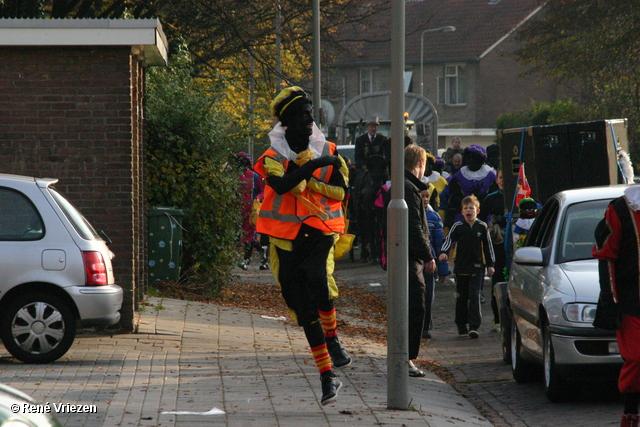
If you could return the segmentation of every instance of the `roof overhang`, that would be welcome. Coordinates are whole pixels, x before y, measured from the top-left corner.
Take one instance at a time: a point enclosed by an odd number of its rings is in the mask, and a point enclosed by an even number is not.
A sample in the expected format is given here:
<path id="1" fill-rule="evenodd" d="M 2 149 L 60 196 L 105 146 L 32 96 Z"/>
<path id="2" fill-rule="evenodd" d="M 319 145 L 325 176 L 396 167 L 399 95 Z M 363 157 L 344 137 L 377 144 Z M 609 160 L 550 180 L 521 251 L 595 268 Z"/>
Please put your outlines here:
<path id="1" fill-rule="evenodd" d="M 71 47 L 102 46 L 131 46 L 132 53 L 146 66 L 153 65 L 168 65 L 168 44 L 159 19 L 0 19 L 0 47 L 35 46 L 67 46 Z"/>

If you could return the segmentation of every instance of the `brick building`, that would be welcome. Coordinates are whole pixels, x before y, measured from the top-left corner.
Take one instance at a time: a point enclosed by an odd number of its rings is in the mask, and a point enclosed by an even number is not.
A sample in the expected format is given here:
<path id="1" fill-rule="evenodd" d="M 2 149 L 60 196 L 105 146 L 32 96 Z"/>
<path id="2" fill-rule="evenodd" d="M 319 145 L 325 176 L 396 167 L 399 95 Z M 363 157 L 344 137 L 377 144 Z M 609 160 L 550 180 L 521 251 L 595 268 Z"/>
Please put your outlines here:
<path id="1" fill-rule="evenodd" d="M 135 310 L 146 289 L 146 206 L 144 171 L 143 117 L 144 97 L 144 67 L 167 64 L 167 44 L 159 21 L 154 19 L 127 20 L 93 19 L 70 20 L 30 19 L 0 19 L 0 172 L 31 176 L 60 178 L 58 186 L 98 230 L 103 229 L 114 243 L 109 248 L 117 255 L 113 262 L 116 281 L 124 290 L 121 326 L 129 331 L 135 327 Z"/>

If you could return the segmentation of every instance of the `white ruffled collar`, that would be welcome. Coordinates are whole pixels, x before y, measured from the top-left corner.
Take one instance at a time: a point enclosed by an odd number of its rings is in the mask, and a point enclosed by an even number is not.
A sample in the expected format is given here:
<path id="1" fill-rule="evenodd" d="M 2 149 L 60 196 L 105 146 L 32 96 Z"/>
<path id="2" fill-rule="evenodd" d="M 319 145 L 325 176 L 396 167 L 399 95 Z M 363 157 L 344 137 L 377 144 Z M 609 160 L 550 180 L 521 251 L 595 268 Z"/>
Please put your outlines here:
<path id="1" fill-rule="evenodd" d="M 475 171 L 471 171 L 467 166 L 463 166 L 460 170 L 460 173 L 467 179 L 471 181 L 476 181 L 484 179 L 490 172 L 494 172 L 494 169 L 490 166 L 484 163 L 479 170 Z"/>
<path id="2" fill-rule="evenodd" d="M 640 186 L 635 185 L 629 187 L 624 190 L 624 193 L 632 210 L 636 211 L 640 210 Z"/>
<path id="3" fill-rule="evenodd" d="M 297 158 L 298 154 L 291 150 L 286 141 L 285 134 L 285 129 L 279 121 L 268 134 L 271 142 L 271 147 L 280 154 L 284 156 L 289 160 L 294 160 Z M 312 151 L 314 155 L 314 159 L 321 156 L 325 145 L 327 142 L 324 135 L 314 122 L 312 135 L 310 137 L 309 147 Z"/>
<path id="4" fill-rule="evenodd" d="M 432 171 L 431 175 L 427 176 L 428 182 L 433 183 L 437 182 L 441 176 L 441 174 L 440 173 L 436 171 Z"/>

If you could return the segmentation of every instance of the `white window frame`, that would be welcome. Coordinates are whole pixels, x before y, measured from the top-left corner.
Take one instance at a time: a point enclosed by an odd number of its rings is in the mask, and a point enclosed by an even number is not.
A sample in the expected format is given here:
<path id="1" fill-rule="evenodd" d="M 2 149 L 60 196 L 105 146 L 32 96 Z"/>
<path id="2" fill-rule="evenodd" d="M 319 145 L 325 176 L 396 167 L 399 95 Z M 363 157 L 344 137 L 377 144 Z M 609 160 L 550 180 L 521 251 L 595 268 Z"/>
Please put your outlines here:
<path id="1" fill-rule="evenodd" d="M 437 77 L 438 95 L 438 104 L 442 105 L 459 106 L 465 106 L 467 102 L 466 81 L 465 64 L 445 64 L 443 72 L 444 72 L 444 76 Z"/>
<path id="2" fill-rule="evenodd" d="M 373 68 L 360 68 L 359 71 L 359 94 L 369 93 L 373 92 Z M 368 90 L 364 85 L 368 84 Z"/>

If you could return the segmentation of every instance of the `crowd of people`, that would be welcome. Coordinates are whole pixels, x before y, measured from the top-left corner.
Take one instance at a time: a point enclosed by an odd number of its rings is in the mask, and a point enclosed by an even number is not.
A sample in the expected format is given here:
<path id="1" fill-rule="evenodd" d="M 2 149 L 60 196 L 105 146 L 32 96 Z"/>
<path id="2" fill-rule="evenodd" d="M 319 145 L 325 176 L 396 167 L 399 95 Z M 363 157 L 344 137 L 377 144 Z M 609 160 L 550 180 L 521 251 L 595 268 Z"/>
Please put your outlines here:
<path id="1" fill-rule="evenodd" d="M 437 262 L 436 271 L 424 271 L 424 309 L 425 317 L 422 328 L 422 336 L 429 339 L 431 326 L 430 308 L 436 283 L 443 282 L 450 273 L 448 264 L 455 259 L 454 280 L 456 284 L 456 321 L 460 335 L 479 336 L 481 313 L 480 305 L 484 300 L 484 279 L 487 274 L 491 279 L 492 287 L 505 279 L 507 258 L 504 240 L 506 228 L 513 223 L 507 220 L 501 173 L 495 145 L 486 148 L 473 144 L 463 148 L 460 138 L 455 137 L 441 158 L 425 151 L 425 169 L 419 178 L 423 186 L 418 188 L 422 196 L 422 208 L 426 219 L 424 232 L 425 238 L 430 244 L 431 256 L 422 255 L 425 261 L 432 259 Z M 357 236 L 356 244 L 360 245 L 361 262 L 377 264 L 384 255 L 384 238 L 386 234 L 385 203 L 380 203 L 381 199 L 387 198 L 391 182 L 381 183 L 385 179 L 368 180 L 369 186 L 364 192 L 361 183 L 372 175 L 369 165 L 372 159 L 386 157 L 390 151 L 390 140 L 377 134 L 376 117 L 367 122 L 367 133 L 356 139 L 356 162 L 351 168 L 351 176 L 357 178 L 350 183 L 353 206 L 351 220 Z M 529 199 L 520 207 L 522 222 L 529 227 L 535 216 L 536 209 L 530 210 Z M 490 290 L 494 329 L 499 322 L 499 315 L 494 295 Z M 521 240 L 526 231 L 519 227 L 508 235 Z M 409 141 L 405 146 L 405 156 L 416 147 Z M 388 177 L 389 170 L 376 173 L 380 177 Z M 390 164 L 390 158 L 386 158 L 378 164 Z M 373 192 L 377 194 L 373 204 L 369 195 Z M 410 215 L 413 201 L 407 200 Z M 411 229 L 410 234 L 423 232 Z M 517 242 L 509 246 L 515 249 Z M 369 213 L 369 218 L 360 212 Z M 410 280 L 413 273 L 410 265 Z M 405 164 L 407 170 L 413 169 Z"/>

